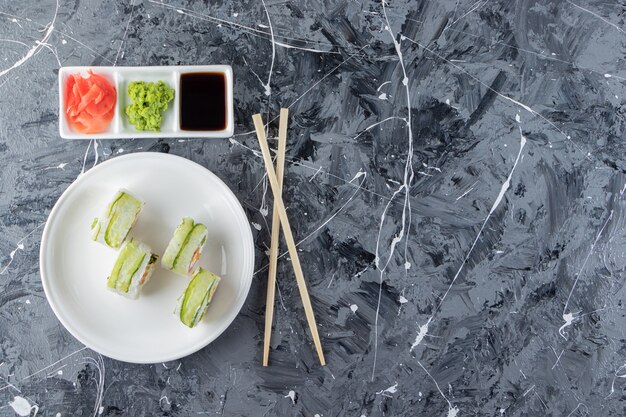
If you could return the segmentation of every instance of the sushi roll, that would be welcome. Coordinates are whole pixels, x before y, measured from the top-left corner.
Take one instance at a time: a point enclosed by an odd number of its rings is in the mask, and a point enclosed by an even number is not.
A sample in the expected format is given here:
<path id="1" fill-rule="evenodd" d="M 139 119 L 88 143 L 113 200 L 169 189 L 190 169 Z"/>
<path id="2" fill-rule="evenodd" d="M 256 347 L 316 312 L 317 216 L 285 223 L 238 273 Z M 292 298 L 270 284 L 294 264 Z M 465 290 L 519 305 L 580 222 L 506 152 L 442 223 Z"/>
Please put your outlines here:
<path id="1" fill-rule="evenodd" d="M 149 279 L 156 265 L 158 258 L 151 250 L 148 246 L 134 239 L 130 239 L 121 249 L 112 271 L 107 281 L 107 288 L 119 294 L 132 299 L 136 299 L 142 287 Z"/>
<path id="2" fill-rule="evenodd" d="M 220 281 L 220 277 L 200 267 L 193 276 L 184 293 L 180 298 L 178 307 L 176 313 L 183 324 L 192 328 L 203 318 Z"/>
<path id="3" fill-rule="evenodd" d="M 177 228 L 164 253 L 161 262 L 163 267 L 176 273 L 187 277 L 193 270 L 200 257 L 202 250 L 207 238 L 207 229 L 203 224 L 195 223 L 193 219 L 185 217 Z"/>
<path id="4" fill-rule="evenodd" d="M 115 249 L 120 247 L 125 240 L 130 230 L 134 225 L 143 206 L 143 202 L 134 197 L 124 190 L 119 190 L 100 218 L 95 218 L 91 226 L 93 240 Z"/>

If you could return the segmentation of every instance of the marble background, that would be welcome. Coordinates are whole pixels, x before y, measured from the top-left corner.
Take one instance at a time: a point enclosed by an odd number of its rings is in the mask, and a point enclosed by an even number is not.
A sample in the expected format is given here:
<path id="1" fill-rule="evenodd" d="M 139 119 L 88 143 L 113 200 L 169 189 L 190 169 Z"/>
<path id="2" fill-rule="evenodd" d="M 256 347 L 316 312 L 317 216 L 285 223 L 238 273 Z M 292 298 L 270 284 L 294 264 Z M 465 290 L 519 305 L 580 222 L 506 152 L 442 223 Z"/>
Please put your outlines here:
<path id="1" fill-rule="evenodd" d="M 619 416 L 626 409 L 626 231 L 626 119 L 626 2 L 588 0 L 352 1 L 344 0 L 188 1 L 0 0 L 0 416 L 322 416 Z M 81 173 L 116 155 L 142 151 L 167 152 L 189 158 L 212 170 L 230 186 L 241 201 L 254 228 L 258 269 L 247 303 L 231 327 L 212 345 L 183 360 L 147 366 L 116 362 L 82 346 L 58 322 L 45 299 L 38 269 L 39 242 L 45 220 L 58 197 Z M 60 65 L 169 65 L 232 64 L 235 75 L 235 136 L 230 140 L 135 140 L 65 141 L 58 136 L 57 72 Z M 290 264 L 280 262 L 271 367 L 261 367 L 269 217 L 262 215 L 271 204 L 250 116 L 258 111 L 275 118 L 281 105 L 291 110 L 285 195 L 318 320 L 328 366 L 317 365 Z"/>

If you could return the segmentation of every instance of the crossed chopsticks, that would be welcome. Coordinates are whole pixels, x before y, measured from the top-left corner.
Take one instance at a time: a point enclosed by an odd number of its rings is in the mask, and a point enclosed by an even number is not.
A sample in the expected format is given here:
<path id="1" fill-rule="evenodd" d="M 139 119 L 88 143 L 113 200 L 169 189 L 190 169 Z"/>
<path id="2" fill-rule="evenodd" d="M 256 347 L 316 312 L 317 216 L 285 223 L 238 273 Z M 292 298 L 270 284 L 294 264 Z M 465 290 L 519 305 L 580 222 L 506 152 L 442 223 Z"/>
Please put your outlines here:
<path id="1" fill-rule="evenodd" d="M 276 271 L 279 247 L 279 229 L 281 225 L 290 256 L 309 327 L 321 365 L 325 365 L 325 360 L 311 303 L 299 259 L 297 250 L 282 197 L 282 189 L 287 131 L 288 109 L 282 108 L 280 112 L 277 161 L 275 172 L 267 141 L 261 114 L 254 114 L 253 119 L 257 136 L 261 149 L 268 178 L 274 197 L 272 228 L 266 309 L 264 340 L 263 366 L 268 366 L 269 351 L 275 300 Z"/>

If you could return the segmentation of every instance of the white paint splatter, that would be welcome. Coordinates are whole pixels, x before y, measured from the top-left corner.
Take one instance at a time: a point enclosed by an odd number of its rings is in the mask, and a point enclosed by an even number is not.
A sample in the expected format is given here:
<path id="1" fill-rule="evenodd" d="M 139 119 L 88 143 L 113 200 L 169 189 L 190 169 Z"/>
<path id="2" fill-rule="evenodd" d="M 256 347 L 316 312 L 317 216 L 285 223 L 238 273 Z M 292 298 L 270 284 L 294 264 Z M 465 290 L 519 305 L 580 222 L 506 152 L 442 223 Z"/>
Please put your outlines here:
<path id="1" fill-rule="evenodd" d="M 347 199 L 345 203 L 315 229 L 306 236 L 296 243 L 296 247 L 300 247 L 301 245 L 312 237 L 321 230 L 344 210 L 347 205 L 354 199 L 359 191 L 363 189 L 363 185 L 367 178 L 367 173 L 363 171 L 359 171 L 352 180 L 346 183 L 350 183 L 358 178 L 363 177 L 359 184 L 355 186 L 356 188 L 353 194 Z M 254 276 L 258 273 L 262 272 L 267 269 L 267 265 L 254 272 Z M 281 259 L 288 255 L 288 250 L 279 255 L 278 259 Z M 368 268 L 363 269 L 358 275 L 360 275 L 365 272 Z M 266 216 L 267 212 L 263 215 Z"/>
<path id="2" fill-rule="evenodd" d="M 17 245 L 16 249 L 10 252 L 10 260 L 8 264 L 5 267 L 0 274 L 4 274 L 13 261 L 16 254 L 18 250 L 24 250 L 25 247 L 23 243 L 21 242 L 20 241 Z"/>
<path id="3" fill-rule="evenodd" d="M 375 127 L 387 121 L 396 119 L 403 120 L 408 125 L 407 119 L 402 117 L 392 116 L 386 118 L 367 127 L 355 136 L 354 135 L 353 139 L 356 139 L 366 132 Z"/>
<path id="4" fill-rule="evenodd" d="M 67 44 L 67 41 L 64 39 L 63 38 L 61 42 L 63 45 Z"/>
<path id="5" fill-rule="evenodd" d="M 278 46 L 285 47 L 283 48 L 290 49 L 294 49 L 323 54 L 327 53 L 330 54 L 340 54 L 339 52 L 320 50 L 318 49 L 301 47 L 281 42 L 277 41 L 273 42 Z"/>
<path id="6" fill-rule="evenodd" d="M 377 88 L 377 91 L 381 91 L 380 90 L 384 85 L 392 83 L 390 82 L 392 81 L 387 81 L 383 83 Z"/>
<path id="7" fill-rule="evenodd" d="M 309 182 L 313 182 L 311 181 L 321 172 L 322 168 L 322 166 L 319 167 L 319 168 L 313 175 L 309 180 Z"/>
<path id="8" fill-rule="evenodd" d="M 400 43 L 396 40 L 396 36 L 391 29 L 386 10 L 386 5 L 385 0 L 381 0 L 381 4 L 386 25 L 385 29 L 389 34 L 393 42 L 395 50 L 403 75 L 402 83 L 405 88 L 406 105 L 407 117 L 406 121 L 407 127 L 407 155 L 404 168 L 403 183 L 394 193 L 382 213 L 378 233 L 375 254 L 375 265 L 380 272 L 379 279 L 379 287 L 376 311 L 374 325 L 374 357 L 371 376 L 371 380 L 374 380 L 376 368 L 378 348 L 378 324 L 383 286 L 384 275 L 387 267 L 394 256 L 396 247 L 406 235 L 404 250 L 404 259 L 408 260 L 408 244 L 412 220 L 410 192 L 409 192 L 414 176 L 413 163 L 413 146 L 411 98 L 408 86 L 408 78 L 406 68 Z M 393 238 L 389 247 L 389 254 L 385 265 L 381 268 L 379 263 L 380 257 L 379 247 L 382 234 L 384 221 L 390 205 L 396 196 L 404 191 L 404 202 L 401 217 L 401 229 L 397 235 Z"/>
<path id="9" fill-rule="evenodd" d="M 362 170 L 359 170 L 355 175 L 348 183 L 351 183 L 355 180 L 363 176 L 366 176 L 366 172 Z"/>
<path id="10" fill-rule="evenodd" d="M 456 407 L 452 405 L 452 404 L 445 395 L 441 389 L 437 382 L 434 378 L 418 360 L 418 365 L 422 368 L 431 379 L 434 383 L 437 389 L 441 395 L 448 404 L 449 409 L 448 412 L 447 417 L 456 417 L 458 414 L 460 410 Z M 451 392 L 451 387 L 449 384 L 449 388 Z"/>
<path id="11" fill-rule="evenodd" d="M 385 389 L 378 392 L 376 393 L 379 395 L 387 396 L 389 397 L 392 396 L 388 394 L 393 394 L 397 392 L 398 383 L 396 382 L 395 384 Z"/>
<path id="12" fill-rule="evenodd" d="M 515 118 L 518 123 L 520 123 L 521 122 L 521 118 L 519 114 L 520 113 L 516 114 Z"/>
<path id="13" fill-rule="evenodd" d="M 264 86 L 265 90 L 265 94 L 269 97 L 271 94 L 271 80 L 275 59 L 275 44 L 276 46 L 274 35 L 273 28 L 269 13 L 264 0 L 262 0 L 262 4 L 268 21 L 271 37 L 272 49 L 271 62 L 267 82 Z M 261 26 L 259 23 L 260 28 L 265 25 Z"/>
<path id="14" fill-rule="evenodd" d="M 54 30 L 54 25 L 57 17 L 59 6 L 59 0 L 56 1 L 56 6 L 53 18 L 47 26 L 47 28 L 43 38 L 39 41 L 36 41 L 34 46 L 20 59 L 17 61 L 10 67 L 0 72 L 0 77 L 4 76 L 11 71 L 21 66 L 39 51 L 47 42 L 51 35 Z"/>
<path id="15" fill-rule="evenodd" d="M 567 327 L 571 325 L 574 321 L 578 319 L 578 317 L 575 317 L 573 313 L 567 313 L 562 315 L 562 317 L 565 322 L 559 329 L 558 331 L 561 336 L 565 339 L 567 340 L 565 329 Z"/>
<path id="16" fill-rule="evenodd" d="M 238 17 L 239 13 L 233 13 L 233 17 Z"/>
<path id="17" fill-rule="evenodd" d="M 427 334 L 427 333 L 429 329 L 429 325 L 433 317 L 432 315 L 424 325 L 420 326 L 419 331 L 411 347 L 410 351 L 414 351 L 412 350 L 419 345 Z"/>
<path id="18" fill-rule="evenodd" d="M 383 93 L 379 95 L 378 98 L 382 100 L 387 100 L 387 94 L 385 93 Z"/>
<path id="19" fill-rule="evenodd" d="M 290 390 L 288 394 L 285 396 L 283 397 L 288 398 L 290 398 L 292 402 L 292 404 L 295 404 L 295 398 L 296 394 L 295 391 L 291 390 Z"/>
<path id="20" fill-rule="evenodd" d="M 578 5 L 574 3 L 569 0 L 567 0 L 567 2 L 576 7 L 590 14 L 603 21 L 609 25 L 613 27 L 619 31 L 624 34 L 626 34 L 626 31 L 614 23 L 593 12 Z"/>
<path id="21" fill-rule="evenodd" d="M 31 304 L 31 301 L 28 299 L 26 299 L 25 302 L 25 304 Z"/>
<path id="22" fill-rule="evenodd" d="M 408 301 L 409 300 L 402 295 L 400 295 L 399 300 L 400 303 L 403 304 L 407 303 Z"/>
<path id="23" fill-rule="evenodd" d="M 396 393 L 397 391 L 398 382 L 392 386 L 384 390 L 386 392 L 392 393 Z"/>
<path id="24" fill-rule="evenodd" d="M 474 188 L 474 185 L 477 183 L 474 183 L 473 186 L 466 191 L 461 195 L 458 197 L 457 197 L 455 201 L 457 201 L 464 197 L 471 192 Z"/>
<path id="25" fill-rule="evenodd" d="M 253 222 L 251 222 L 252 225 L 255 229 L 259 231 L 262 230 L 262 226 L 260 224 Z"/>
<path id="26" fill-rule="evenodd" d="M 408 41 L 422 48 L 442 60 L 448 63 L 458 70 L 464 73 L 504 100 L 508 101 L 518 106 L 543 120 L 562 135 L 568 139 L 579 152 L 584 153 L 583 151 L 575 142 L 571 141 L 571 136 L 568 135 L 554 123 L 540 113 L 529 106 L 515 100 L 501 93 L 482 81 L 477 77 L 471 74 L 461 67 L 455 64 L 433 50 L 412 39 L 404 37 Z"/>
<path id="27" fill-rule="evenodd" d="M 604 398 L 606 398 L 610 397 L 615 391 L 614 387 L 616 378 L 626 378 L 626 368 L 626 364 L 624 364 L 617 368 L 617 370 L 615 371 L 611 386 L 611 391 L 607 397 Z M 619 373 L 622 372 L 624 373 Z"/>
<path id="28" fill-rule="evenodd" d="M 520 147 L 512 168 L 503 184 L 488 214 L 482 224 L 471 246 L 446 291 L 440 299 L 438 304 L 433 311 L 433 314 L 425 325 L 421 326 L 417 336 L 410 350 L 411 352 L 421 342 L 425 334 L 428 329 L 428 325 L 441 306 L 467 262 L 483 231 L 487 223 L 500 204 L 507 190 L 509 189 L 512 177 L 516 167 L 522 157 L 522 153 L 526 143 L 526 139 L 523 134 L 520 125 L 519 129 L 520 135 Z"/>
<path id="29" fill-rule="evenodd" d="M 598 233 L 588 252 L 578 273 L 570 291 L 563 310 L 563 318 L 566 323 L 559 328 L 559 333 L 563 338 L 567 339 L 566 336 L 565 328 L 572 324 L 572 322 L 579 318 L 570 313 L 566 313 L 568 305 L 578 281 L 583 272 L 587 262 L 589 258 L 594 251 L 595 247 L 599 240 L 603 232 L 608 224 L 612 218 L 614 210 L 611 210 L 607 219 Z"/>
<path id="30" fill-rule="evenodd" d="M 64 170 L 64 168 L 69 164 L 67 163 L 62 163 L 54 167 L 50 167 L 44 169 L 46 170 L 53 169 L 59 169 Z"/>
<path id="31" fill-rule="evenodd" d="M 356 304 L 352 304 L 350 307 L 350 308 L 352 312 L 352 313 L 356 313 L 357 309 L 358 311 L 358 306 Z"/>
<path id="32" fill-rule="evenodd" d="M 35 414 L 36 414 L 39 408 L 35 405 L 31 406 L 31 404 L 24 398 L 20 396 L 15 396 L 13 400 L 9 404 L 16 414 L 20 416 L 25 417 L 30 415 L 32 409 L 36 409 Z"/>

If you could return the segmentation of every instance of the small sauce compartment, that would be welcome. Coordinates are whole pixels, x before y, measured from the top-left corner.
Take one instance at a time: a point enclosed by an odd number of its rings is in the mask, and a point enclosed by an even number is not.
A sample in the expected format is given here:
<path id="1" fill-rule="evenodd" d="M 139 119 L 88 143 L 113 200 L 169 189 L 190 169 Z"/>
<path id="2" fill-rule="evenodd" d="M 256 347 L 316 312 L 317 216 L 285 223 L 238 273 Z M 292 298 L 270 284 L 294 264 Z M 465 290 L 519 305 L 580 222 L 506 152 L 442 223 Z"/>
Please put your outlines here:
<path id="1" fill-rule="evenodd" d="M 228 80 L 225 72 L 202 72 L 188 72 L 180 74 L 179 89 L 179 126 L 182 131 L 223 131 L 227 129 L 229 120 L 228 103 Z"/>

